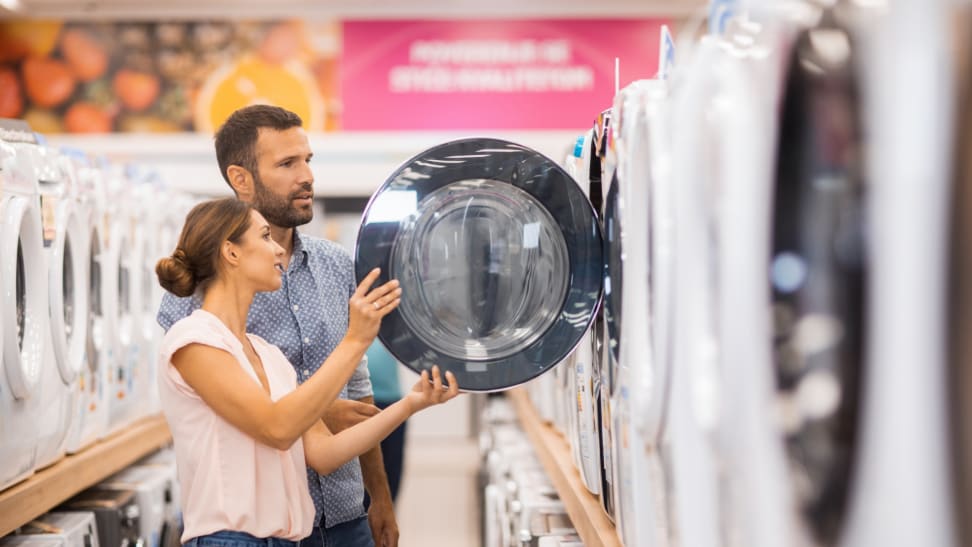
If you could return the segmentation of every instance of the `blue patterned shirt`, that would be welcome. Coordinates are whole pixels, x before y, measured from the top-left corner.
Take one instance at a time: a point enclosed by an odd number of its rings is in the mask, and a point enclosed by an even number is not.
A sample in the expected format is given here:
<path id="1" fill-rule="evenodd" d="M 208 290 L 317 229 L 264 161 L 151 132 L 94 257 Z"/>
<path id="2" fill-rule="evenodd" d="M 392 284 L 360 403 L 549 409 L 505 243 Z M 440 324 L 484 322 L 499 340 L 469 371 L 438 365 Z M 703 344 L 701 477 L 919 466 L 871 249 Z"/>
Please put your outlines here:
<path id="1" fill-rule="evenodd" d="M 281 289 L 274 292 L 257 293 L 250 308 L 246 331 L 258 335 L 281 349 L 296 370 L 299 382 L 303 382 L 315 372 L 343 338 L 348 326 L 348 301 L 355 288 L 353 262 L 346 251 L 333 242 L 301 234 L 295 230 L 294 249 Z M 359 461 L 355 458 L 329 475 L 319 475 L 308 466 L 308 482 L 316 511 L 315 522 L 322 526 L 331 527 L 366 515 L 363 504 L 364 487 Z M 164 295 L 157 318 L 159 323 L 165 330 L 200 307 L 202 302 L 201 293 L 181 299 L 169 293 Z M 363 358 L 339 397 L 356 400 L 373 395 L 367 365 L 367 360 Z"/>

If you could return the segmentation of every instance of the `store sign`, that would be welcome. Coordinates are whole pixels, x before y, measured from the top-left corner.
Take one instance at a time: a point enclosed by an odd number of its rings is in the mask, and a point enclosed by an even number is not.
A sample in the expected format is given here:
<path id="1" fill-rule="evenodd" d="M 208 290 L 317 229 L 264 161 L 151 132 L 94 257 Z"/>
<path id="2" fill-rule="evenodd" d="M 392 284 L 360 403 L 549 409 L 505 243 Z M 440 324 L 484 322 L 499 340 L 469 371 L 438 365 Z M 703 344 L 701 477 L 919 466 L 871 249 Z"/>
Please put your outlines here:
<path id="1" fill-rule="evenodd" d="M 620 59 L 620 84 L 654 76 L 657 70 L 659 35 L 664 20 L 630 20 L 404 21 L 344 21 L 341 77 L 343 110 L 342 129 L 350 130 L 551 129 L 578 129 L 591 125 L 593 117 L 611 103 L 615 89 L 615 57 Z"/>

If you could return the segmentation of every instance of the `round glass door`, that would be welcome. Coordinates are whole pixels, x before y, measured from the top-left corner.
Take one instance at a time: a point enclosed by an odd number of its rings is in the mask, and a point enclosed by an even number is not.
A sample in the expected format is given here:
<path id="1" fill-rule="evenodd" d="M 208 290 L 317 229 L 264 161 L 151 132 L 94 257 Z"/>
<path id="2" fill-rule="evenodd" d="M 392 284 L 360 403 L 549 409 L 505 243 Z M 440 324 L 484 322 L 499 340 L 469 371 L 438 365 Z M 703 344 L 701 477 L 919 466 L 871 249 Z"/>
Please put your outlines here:
<path id="1" fill-rule="evenodd" d="M 816 543 L 831 544 L 838 540 L 847 503 L 857 438 L 858 405 L 865 343 L 865 310 L 867 297 L 863 208 L 867 182 L 863 178 L 861 125 L 850 36 L 839 27 L 826 23 L 800 34 L 792 54 L 783 103 L 777 162 L 770 278 L 774 319 L 774 356 L 779 404 L 793 488 L 807 528 Z"/>
<path id="2" fill-rule="evenodd" d="M 402 305 L 384 320 L 379 334 L 383 344 L 401 361 L 418 372 L 436 365 L 455 374 L 463 391 L 491 391 L 515 386 L 535 377 L 567 356 L 588 327 L 601 295 L 601 238 L 592 207 L 569 175 L 549 159 L 520 145 L 493 139 L 469 139 L 444 144 L 416 156 L 393 174 L 373 197 L 364 214 L 355 252 L 356 274 L 360 281 L 374 266 L 382 269 L 381 283 L 393 278 L 402 283 Z"/>

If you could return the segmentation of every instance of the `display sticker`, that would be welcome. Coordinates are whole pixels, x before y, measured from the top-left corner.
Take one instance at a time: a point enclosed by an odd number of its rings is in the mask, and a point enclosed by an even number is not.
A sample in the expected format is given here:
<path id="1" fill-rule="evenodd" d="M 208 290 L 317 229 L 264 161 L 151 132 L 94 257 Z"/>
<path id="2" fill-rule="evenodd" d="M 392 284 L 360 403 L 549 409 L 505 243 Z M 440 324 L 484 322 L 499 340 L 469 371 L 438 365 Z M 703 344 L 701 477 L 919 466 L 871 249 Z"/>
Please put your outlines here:
<path id="1" fill-rule="evenodd" d="M 715 35 L 719 35 L 723 33 L 729 20 L 735 14 L 737 0 L 711 0 L 709 8 L 708 19 L 708 25 L 709 33 Z"/>
<path id="2" fill-rule="evenodd" d="M 657 78 L 663 80 L 668 79 L 675 62 L 675 44 L 669 29 L 668 25 L 663 25 L 661 29 L 660 38 L 658 71 Z"/>
<path id="3" fill-rule="evenodd" d="M 55 195 L 45 194 L 41 196 L 41 213 L 43 228 L 44 247 L 50 247 L 56 236 L 56 211 L 60 198 Z"/>

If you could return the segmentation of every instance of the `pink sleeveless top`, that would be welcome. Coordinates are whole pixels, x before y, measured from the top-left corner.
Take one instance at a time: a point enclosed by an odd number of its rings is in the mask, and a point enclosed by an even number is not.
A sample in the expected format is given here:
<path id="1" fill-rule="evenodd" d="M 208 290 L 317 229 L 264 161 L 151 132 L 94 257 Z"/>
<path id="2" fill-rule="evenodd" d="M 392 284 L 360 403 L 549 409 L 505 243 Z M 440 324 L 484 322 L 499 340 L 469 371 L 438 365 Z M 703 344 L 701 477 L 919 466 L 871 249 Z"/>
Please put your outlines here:
<path id="1" fill-rule="evenodd" d="M 243 345 L 215 315 L 200 309 L 174 324 L 163 339 L 159 355 L 158 384 L 163 410 L 174 439 L 185 526 L 182 541 L 222 530 L 242 531 L 257 537 L 275 537 L 298 541 L 310 534 L 316 510 L 309 494 L 302 441 L 298 439 L 288 450 L 282 451 L 260 443 L 217 415 L 183 379 L 171 362 L 172 355 L 181 348 L 192 343 L 207 345 L 230 353 L 249 376 L 259 384 L 259 380 L 243 351 Z M 262 361 L 269 384 L 271 399 L 275 401 L 297 388 L 296 373 L 279 348 L 252 334 L 247 335 Z"/>

